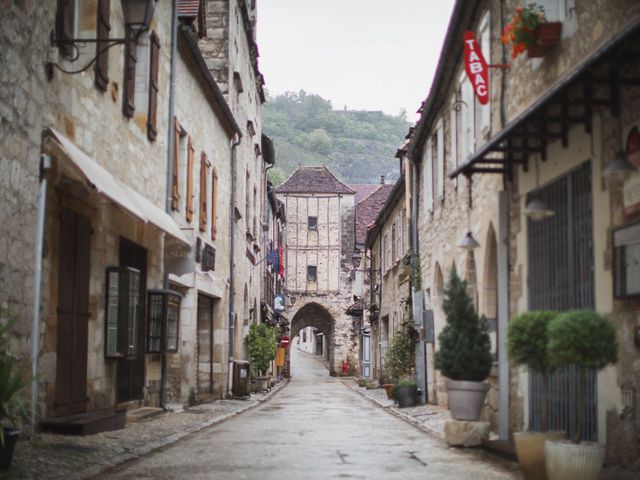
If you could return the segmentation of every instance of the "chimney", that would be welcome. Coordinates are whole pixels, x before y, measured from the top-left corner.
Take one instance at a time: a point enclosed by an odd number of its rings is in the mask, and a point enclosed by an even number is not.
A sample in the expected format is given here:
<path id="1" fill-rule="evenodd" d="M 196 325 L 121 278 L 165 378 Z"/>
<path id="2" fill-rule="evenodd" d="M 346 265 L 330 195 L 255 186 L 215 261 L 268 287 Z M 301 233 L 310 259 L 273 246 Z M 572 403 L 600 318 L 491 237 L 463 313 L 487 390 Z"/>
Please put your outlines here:
<path id="1" fill-rule="evenodd" d="M 386 176 L 382 175 L 380 177 L 380 184 L 383 185 L 385 184 L 385 177 Z"/>

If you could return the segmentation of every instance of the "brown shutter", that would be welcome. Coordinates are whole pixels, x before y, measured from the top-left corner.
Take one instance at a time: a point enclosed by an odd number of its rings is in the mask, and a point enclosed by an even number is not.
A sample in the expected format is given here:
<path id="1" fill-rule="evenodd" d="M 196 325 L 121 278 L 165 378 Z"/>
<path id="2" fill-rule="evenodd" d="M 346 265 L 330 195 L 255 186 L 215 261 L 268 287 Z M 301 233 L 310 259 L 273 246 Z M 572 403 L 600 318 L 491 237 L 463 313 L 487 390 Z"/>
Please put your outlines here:
<path id="1" fill-rule="evenodd" d="M 174 142 L 173 155 L 172 178 L 172 209 L 178 211 L 179 193 L 179 146 L 180 136 L 179 132 L 180 128 L 178 123 L 177 118 L 174 118 Z"/>
<path id="2" fill-rule="evenodd" d="M 96 53 L 97 57 L 95 65 L 95 84 L 101 91 L 106 91 L 109 83 L 108 72 L 108 41 L 97 41 Z M 105 40 L 109 38 L 110 30 L 110 0 L 98 0 L 97 25 L 97 38 L 101 40 Z"/>
<path id="3" fill-rule="evenodd" d="M 194 150 L 191 137 L 189 135 L 188 142 L 187 172 L 186 199 L 186 220 L 191 223 L 193 216 L 193 176 Z"/>
<path id="4" fill-rule="evenodd" d="M 200 231 L 206 231 L 207 221 L 207 191 L 208 169 L 208 161 L 206 153 L 202 152 L 201 156 L 200 177 L 200 221 L 199 223 Z"/>
<path id="5" fill-rule="evenodd" d="M 74 49 L 69 42 L 74 36 L 75 8 L 75 0 L 58 0 L 57 4 L 56 21 L 56 40 L 61 53 L 66 57 L 73 57 L 77 52 L 73 52 Z"/>
<path id="6" fill-rule="evenodd" d="M 135 77 L 137 58 L 136 48 L 137 48 L 135 32 L 131 29 L 127 27 L 125 34 L 125 54 L 124 77 L 123 106 L 123 114 L 129 118 L 133 117 L 135 109 Z"/>
<path id="7" fill-rule="evenodd" d="M 149 93 L 148 119 L 147 124 L 147 135 L 150 141 L 155 141 L 157 133 L 157 111 L 158 89 L 159 56 L 160 44 L 159 39 L 155 31 L 150 34 L 150 70 Z"/>
<path id="8" fill-rule="evenodd" d="M 212 240 L 216 240 L 217 228 L 217 224 L 216 220 L 217 212 L 217 197 L 218 181 L 217 172 L 214 167 L 212 175 L 212 208 L 211 215 L 212 231 L 211 229 Z"/>

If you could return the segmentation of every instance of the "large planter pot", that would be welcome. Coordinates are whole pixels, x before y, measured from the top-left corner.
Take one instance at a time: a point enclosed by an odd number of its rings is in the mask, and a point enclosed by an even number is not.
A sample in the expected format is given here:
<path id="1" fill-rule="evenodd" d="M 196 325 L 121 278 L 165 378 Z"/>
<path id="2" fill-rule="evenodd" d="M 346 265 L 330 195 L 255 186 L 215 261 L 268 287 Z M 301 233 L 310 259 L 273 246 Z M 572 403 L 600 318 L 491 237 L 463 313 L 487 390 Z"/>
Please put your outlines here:
<path id="1" fill-rule="evenodd" d="M 417 386 L 404 386 L 396 388 L 396 399 L 398 402 L 398 407 L 403 408 L 413 406 L 416 404 L 417 390 Z"/>
<path id="2" fill-rule="evenodd" d="M 256 377 L 255 383 L 256 382 L 255 392 L 259 392 L 268 391 L 269 387 L 269 377 L 262 377 L 258 376 L 260 377 Z"/>
<path id="3" fill-rule="evenodd" d="M 529 58 L 537 58 L 543 56 L 556 45 L 560 42 L 562 23 L 560 22 L 549 22 L 538 25 L 534 31 L 534 35 L 536 39 L 536 44 L 526 46 L 527 52 Z"/>
<path id="4" fill-rule="evenodd" d="M 19 430 L 4 427 L 4 445 L 0 445 L 0 470 L 7 470 L 10 466 L 12 459 L 14 451 L 15 445 L 17 441 L 20 434 Z"/>
<path id="5" fill-rule="evenodd" d="M 459 420 L 476 421 L 479 419 L 480 413 L 486 394 L 490 387 L 489 383 L 467 381 L 447 380 L 447 386 L 448 404 L 452 419 Z"/>
<path id="6" fill-rule="evenodd" d="M 518 432 L 514 434 L 514 442 L 519 465 L 522 472 L 526 480 L 547 480 L 545 463 L 544 446 L 546 440 L 561 440 L 566 438 L 566 432 Z"/>
<path id="7" fill-rule="evenodd" d="M 584 442 L 577 444 L 567 440 L 563 441 L 557 441 L 547 440 L 544 445 L 547 475 L 549 480 L 597 480 L 603 465 L 605 456 L 605 446 L 597 443 L 588 442 Z"/>

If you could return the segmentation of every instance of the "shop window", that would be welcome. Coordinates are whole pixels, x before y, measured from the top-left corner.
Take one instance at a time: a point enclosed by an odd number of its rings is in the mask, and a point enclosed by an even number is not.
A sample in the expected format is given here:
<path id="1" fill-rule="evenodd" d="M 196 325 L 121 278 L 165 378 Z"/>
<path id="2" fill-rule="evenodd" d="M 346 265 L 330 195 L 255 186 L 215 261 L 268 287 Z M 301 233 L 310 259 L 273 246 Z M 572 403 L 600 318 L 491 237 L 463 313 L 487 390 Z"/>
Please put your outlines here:
<path id="1" fill-rule="evenodd" d="M 147 352 L 151 353 L 174 352 L 178 350 L 179 330 L 179 320 L 181 296 L 176 292 L 164 290 L 150 290 L 148 296 L 148 321 Z M 165 338 L 164 351 L 163 348 L 163 336 Z"/>
<path id="2" fill-rule="evenodd" d="M 139 323 L 142 317 L 143 309 L 140 300 L 141 271 L 130 267 L 109 267 L 107 271 L 107 293 L 105 317 L 105 351 L 106 357 L 113 358 L 135 357 L 138 353 L 138 339 Z"/>

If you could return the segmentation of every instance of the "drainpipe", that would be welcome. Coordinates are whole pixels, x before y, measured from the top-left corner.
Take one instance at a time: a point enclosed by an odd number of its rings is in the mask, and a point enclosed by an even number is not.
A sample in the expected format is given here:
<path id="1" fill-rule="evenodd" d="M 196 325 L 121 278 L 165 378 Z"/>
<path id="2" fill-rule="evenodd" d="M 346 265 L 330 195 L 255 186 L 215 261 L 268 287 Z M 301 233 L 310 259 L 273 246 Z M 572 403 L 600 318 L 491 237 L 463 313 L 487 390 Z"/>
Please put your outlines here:
<path id="1" fill-rule="evenodd" d="M 269 211 L 270 207 L 269 198 L 268 177 L 267 174 L 269 170 L 275 166 L 275 157 L 272 164 L 266 166 L 264 170 L 264 181 L 265 195 L 263 196 L 264 206 L 264 223 L 269 225 Z M 269 301 L 267 275 L 267 262 L 264 262 L 263 269 L 264 292 L 263 292 L 265 301 Z M 262 234 L 263 236 L 262 247 L 266 248 L 268 238 L 268 234 L 263 230 Z M 278 212 L 273 212 L 274 216 Z M 274 229 L 276 224 L 274 220 Z M 266 251 L 262 253 L 265 255 Z"/>
<path id="2" fill-rule="evenodd" d="M 237 140 L 234 141 L 231 146 L 231 155 L 230 159 L 231 165 L 231 171 L 230 220 L 230 244 L 229 267 L 229 286 L 228 309 L 229 327 L 228 331 L 229 339 L 229 352 L 228 356 L 229 366 L 229 385 L 232 377 L 232 365 L 234 354 L 234 302 L 235 248 L 236 224 L 235 216 L 236 184 L 236 163 L 237 147 L 241 144 L 242 134 L 238 132 Z"/>
<path id="3" fill-rule="evenodd" d="M 37 422 L 37 403 L 38 397 L 37 364 L 39 348 L 40 330 L 40 302 L 42 270 L 43 243 L 46 203 L 47 182 L 46 177 L 46 173 L 51 167 L 51 159 L 49 155 L 41 154 L 40 159 L 38 203 L 36 231 L 35 252 L 34 291 L 32 324 L 31 337 L 31 410 L 31 430 L 35 435 Z"/>
<path id="4" fill-rule="evenodd" d="M 168 120 L 168 136 L 167 169 L 165 209 L 168 214 L 171 214 L 172 204 L 173 176 L 173 155 L 175 140 L 174 130 L 175 128 L 175 93 L 176 71 L 177 31 L 177 0 L 172 0 L 171 47 L 170 82 L 169 95 Z M 166 410 L 166 391 L 167 367 L 166 338 L 163 338 L 164 345 L 162 350 L 161 365 L 160 398 L 160 407 Z M 163 290 L 169 290 L 169 275 L 165 269 L 163 281 Z"/>

